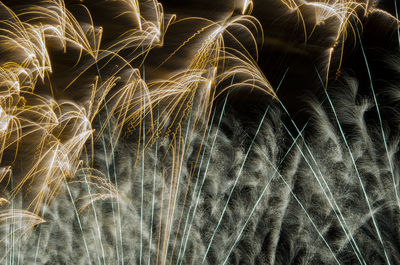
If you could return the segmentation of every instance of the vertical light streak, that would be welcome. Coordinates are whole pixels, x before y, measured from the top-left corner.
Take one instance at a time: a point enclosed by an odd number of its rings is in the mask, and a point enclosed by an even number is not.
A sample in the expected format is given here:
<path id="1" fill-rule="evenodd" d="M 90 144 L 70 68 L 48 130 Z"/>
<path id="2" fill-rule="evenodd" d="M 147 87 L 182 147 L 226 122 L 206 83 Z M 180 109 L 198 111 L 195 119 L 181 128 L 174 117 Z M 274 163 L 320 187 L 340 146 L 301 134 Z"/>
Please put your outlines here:
<path id="1" fill-rule="evenodd" d="M 397 28 L 397 33 L 399 49 L 400 51 L 400 24 L 397 5 L 397 0 L 394 0 L 395 13 Z"/>
<path id="2" fill-rule="evenodd" d="M 150 229 L 149 228 L 150 235 L 149 246 L 148 261 L 148 265 L 150 265 L 151 257 L 151 252 L 153 236 L 153 224 L 154 216 L 155 200 L 155 196 L 156 190 L 155 192 L 156 183 L 156 179 L 158 156 L 158 140 L 156 137 L 155 142 L 155 148 L 154 146 L 155 154 L 155 158 L 153 174 L 153 181 L 152 200 L 151 214 Z M 157 109 L 156 134 L 158 134 L 159 130 L 159 105 Z"/>
<path id="3" fill-rule="evenodd" d="M 264 187 L 260 195 L 256 201 L 248 216 L 238 234 L 230 249 L 229 250 L 227 255 L 224 261 L 223 260 L 223 265 L 225 265 L 228 261 L 231 254 L 234 248 L 239 241 L 243 233 L 243 232 L 251 218 L 254 212 L 256 211 L 257 207 L 261 201 L 266 192 L 269 187 L 270 184 L 275 177 L 276 174 L 280 175 L 279 170 L 279 169 L 281 165 L 285 160 L 287 156 L 295 145 L 301 134 L 306 127 L 308 123 L 306 123 L 299 134 L 296 137 L 293 141 L 293 142 L 284 155 L 276 168 L 273 164 L 266 155 L 267 154 L 264 154 L 269 164 L 274 168 L 274 172 L 272 176 L 268 178 L 267 184 Z"/>
<path id="4" fill-rule="evenodd" d="M 181 177 L 181 172 L 186 151 L 188 139 L 188 137 L 191 125 L 192 109 L 192 107 L 191 107 L 188 119 L 186 131 L 185 136 L 183 140 L 183 145 L 181 149 L 180 150 L 180 146 L 178 150 L 179 161 L 178 174 L 175 176 L 174 170 L 172 173 L 172 178 L 177 179 L 177 182 L 171 190 L 171 193 L 175 191 L 173 203 L 172 208 L 172 213 L 169 220 L 170 226 L 168 230 L 168 235 L 166 243 L 167 248 L 166 246 L 165 256 L 163 264 L 165 265 L 167 255 L 169 246 L 169 242 L 172 229 L 172 225 L 174 218 L 174 212 L 176 207 L 176 202 L 178 195 L 179 185 Z M 177 140 L 181 141 L 181 138 Z"/>
<path id="5" fill-rule="evenodd" d="M 214 238 L 218 229 L 221 224 L 224 214 L 228 206 L 231 197 L 238 181 L 244 168 L 244 165 L 247 160 L 248 157 L 252 147 L 259 132 L 266 116 L 269 110 L 269 107 L 267 107 L 261 120 L 259 124 L 256 132 L 249 146 L 242 163 L 236 178 L 231 189 L 226 202 L 224 206 L 221 214 L 220 217 L 211 237 L 205 253 L 202 260 L 202 264 L 204 264 L 205 260 L 210 249 Z"/>
<path id="6" fill-rule="evenodd" d="M 187 243 L 189 238 L 192 225 L 196 213 L 197 207 L 199 203 L 201 192 L 207 176 L 208 169 L 211 159 L 212 153 L 217 137 L 219 129 L 221 124 L 222 118 L 225 112 L 225 108 L 229 97 L 229 93 L 227 93 L 222 108 L 220 116 L 218 121 L 217 130 L 212 143 L 209 156 L 204 173 L 203 174 L 203 178 L 201 184 L 197 193 L 197 197 L 192 216 L 189 226 L 187 234 L 186 239 L 184 239 L 184 247 L 182 252 L 182 256 L 181 260 L 179 264 L 182 264 L 186 249 Z M 196 189 L 200 175 L 203 160 L 206 149 L 204 147 L 202 156 L 198 170 L 195 187 L 193 192 L 192 203 L 196 193 Z M 215 110 L 211 120 L 210 127 L 208 131 L 206 143 L 210 134 L 212 125 L 214 120 Z M 179 262 L 179 258 L 181 255 L 179 250 L 177 262 Z M 231 86 L 234 80 L 234 75 L 233 74 L 231 81 Z M 183 237 L 185 236 L 186 224 L 185 225 Z M 191 206 L 188 212 L 188 218 L 189 218 Z"/>
<path id="7" fill-rule="evenodd" d="M 366 191 L 364 183 L 363 183 L 356 164 L 353 154 L 349 145 L 346 138 L 339 120 L 336 113 L 335 109 L 329 96 L 327 92 L 326 93 L 327 97 L 330 105 L 332 109 L 342 137 L 347 148 L 358 179 L 366 202 L 369 209 L 372 220 L 380 242 L 382 246 L 385 256 L 387 264 L 391 264 L 385 247 L 381 236 L 381 233 L 376 222 L 369 199 L 369 198 Z"/>
<path id="8" fill-rule="evenodd" d="M 99 244 L 100 242 L 100 247 L 102 255 L 103 264 L 105 265 L 105 254 L 101 235 L 100 226 L 98 221 L 96 209 L 94 203 L 91 203 L 95 219 L 95 223 L 97 228 L 98 238 Z M 87 179 L 86 172 L 82 172 L 84 173 L 84 178 L 91 201 L 94 201 L 92 195 L 89 184 Z M 99 262 L 101 265 L 100 260 L 100 256 L 99 258 Z M 93 236 L 95 239 L 94 235 L 93 233 Z"/>
<path id="9" fill-rule="evenodd" d="M 190 216 L 191 210 L 193 206 L 193 202 L 195 198 L 196 192 L 200 177 L 200 174 L 204 158 L 205 157 L 206 147 L 203 147 L 202 155 L 198 167 L 195 185 L 193 189 L 193 193 L 191 201 L 191 204 L 188 211 L 186 220 L 182 237 L 182 240 L 178 255 L 177 262 L 177 264 L 180 260 L 180 264 L 181 264 L 183 260 L 183 256 L 185 252 L 191 226 L 193 220 L 193 216 L 192 218 L 189 226 L 189 230 L 187 234 L 186 231 L 187 226 Z M 208 143 L 208 141 L 210 134 L 212 126 L 209 126 L 209 127 L 206 138 L 204 143 Z M 215 115 L 215 109 L 214 111 L 209 124 L 213 124 L 214 119 Z M 197 202 L 195 206 L 196 208 L 197 206 Z M 194 211 L 193 214 L 195 213 Z M 185 237 L 186 234 L 186 239 Z M 183 246 L 183 251 L 182 249 Z"/>
<path id="10" fill-rule="evenodd" d="M 296 145 L 301 154 L 303 158 L 306 162 L 322 191 L 330 206 L 334 212 L 340 224 L 342 229 L 345 233 L 348 238 L 349 238 L 351 246 L 353 249 L 360 263 L 365 263 L 363 256 L 358 247 L 358 246 L 350 232 L 351 231 L 347 232 L 348 226 L 334 197 L 320 169 L 320 167 L 315 158 L 315 157 L 307 143 L 302 134 L 300 134 L 305 147 L 312 160 L 317 168 L 320 176 L 324 184 L 323 186 L 321 182 L 311 164 L 300 147 Z M 281 106 L 285 112 L 289 117 L 292 124 L 298 133 L 300 133 L 300 130 L 292 118 L 290 114 L 282 102 L 279 100 Z M 286 130 L 289 134 L 293 141 L 294 138 L 288 130 Z M 328 195 L 325 190 L 324 185 L 326 188 L 331 198 L 330 199 Z M 318 72 L 317 72 L 322 84 L 324 84 Z M 337 212 L 339 212 L 339 217 L 337 213 Z"/>
<path id="11" fill-rule="evenodd" d="M 80 230 L 82 234 L 82 237 L 86 252 L 88 256 L 89 264 L 92 264 L 90 256 L 90 254 L 86 240 L 82 225 L 77 208 L 76 207 L 72 194 L 66 179 L 64 177 L 64 182 L 67 189 L 68 194 L 71 200 L 72 205 L 74 210 L 75 215 L 77 219 Z M 40 238 L 40 235 L 39 236 Z"/>
<path id="12" fill-rule="evenodd" d="M 142 264 L 143 241 L 143 217 L 144 197 L 144 188 L 145 160 L 145 156 L 146 136 L 146 126 L 145 122 L 146 112 L 146 108 L 144 107 L 143 110 L 143 120 L 141 125 L 142 127 L 142 162 L 141 183 L 141 195 L 140 226 L 140 261 L 140 265 Z M 146 95 L 144 95 L 143 98 L 143 106 L 145 106 L 146 106 Z M 143 78 L 145 73 L 144 69 L 145 69 L 143 65 Z"/>
<path id="13" fill-rule="evenodd" d="M 394 189 L 395 194 L 398 205 L 400 209 L 400 200 L 395 178 L 394 173 L 392 162 L 390 157 L 385 133 L 379 105 L 377 99 L 375 91 L 369 66 L 362 42 L 359 31 L 357 25 L 356 28 L 361 49 L 368 75 L 371 90 L 376 108 L 378 116 L 380 127 L 382 138 L 384 145 L 391 173 Z"/>

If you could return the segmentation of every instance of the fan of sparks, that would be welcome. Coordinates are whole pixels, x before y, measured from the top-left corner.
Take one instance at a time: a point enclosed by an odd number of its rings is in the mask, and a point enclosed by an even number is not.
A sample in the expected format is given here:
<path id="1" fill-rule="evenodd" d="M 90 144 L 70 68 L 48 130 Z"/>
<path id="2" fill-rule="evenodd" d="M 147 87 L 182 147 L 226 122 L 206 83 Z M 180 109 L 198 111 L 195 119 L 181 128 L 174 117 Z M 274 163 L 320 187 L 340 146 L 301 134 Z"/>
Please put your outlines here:
<path id="1" fill-rule="evenodd" d="M 257 65 L 258 49 L 264 37 L 263 30 L 259 21 L 251 15 L 254 6 L 251 0 L 235 1 L 235 10 L 216 21 L 198 17 L 179 18 L 172 14 L 165 14 L 162 5 L 156 1 L 126 0 L 105 1 L 104 4 L 117 5 L 122 8 L 115 18 L 124 18 L 132 26 L 112 41 L 103 42 L 103 28 L 95 25 L 90 12 L 84 3 L 74 6 L 74 11 L 79 14 L 79 20 L 66 6 L 63 0 L 47 0 L 15 10 L 0 2 L 0 210 L 1 225 L 14 228 L 2 234 L 4 241 L 11 235 L 21 241 L 39 224 L 45 222 L 44 213 L 53 200 L 57 200 L 57 194 L 71 183 L 81 183 L 79 176 L 85 176 L 85 183 L 96 187 L 100 192 L 84 198 L 85 202 L 79 212 L 97 200 L 121 200 L 115 183 L 106 178 L 105 174 L 93 168 L 95 144 L 107 135 L 110 142 L 106 148 L 112 153 L 121 137 L 137 137 L 138 151 L 135 163 L 140 159 L 144 150 L 160 139 L 167 139 L 169 144 L 168 152 L 172 158 L 171 183 L 168 189 L 170 209 L 174 209 L 182 162 L 190 133 L 199 132 L 205 137 L 215 103 L 221 96 L 234 89 L 258 90 L 278 100 L 271 85 Z M 313 9 L 315 16 L 315 27 L 331 18 L 337 22 L 335 43 L 329 49 L 328 69 L 333 51 L 343 45 L 349 30 L 355 32 L 350 20 L 357 20 L 360 10 L 366 15 L 375 11 L 373 3 L 344 0 L 328 1 L 310 1 L 282 0 L 282 4 L 304 21 L 302 11 L 306 6 Z M 162 50 L 168 29 L 185 23 L 199 26 L 183 42 L 161 59 L 156 67 L 147 61 L 150 53 Z M 164 66 L 184 51 L 190 53 L 181 65 L 166 73 Z M 59 55 L 74 63 L 63 68 L 53 65 L 54 58 Z M 12 248 L 3 249 L 0 259 L 6 256 Z M 306 41 L 314 29 L 310 32 L 304 31 Z M 150 79 L 145 76 L 147 71 L 152 71 Z M 163 220 L 167 224 L 171 225 L 172 220 Z"/>

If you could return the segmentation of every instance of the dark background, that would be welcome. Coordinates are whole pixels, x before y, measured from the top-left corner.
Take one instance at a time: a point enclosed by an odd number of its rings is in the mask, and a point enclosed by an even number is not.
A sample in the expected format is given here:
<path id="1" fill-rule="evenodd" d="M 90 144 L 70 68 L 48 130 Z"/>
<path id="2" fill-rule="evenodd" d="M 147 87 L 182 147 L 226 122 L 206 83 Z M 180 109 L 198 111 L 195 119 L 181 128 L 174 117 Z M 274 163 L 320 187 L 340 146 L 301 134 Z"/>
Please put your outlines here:
<path id="1" fill-rule="evenodd" d="M 263 72 L 274 88 L 277 87 L 285 71 L 289 68 L 286 78 L 277 94 L 282 101 L 292 114 L 300 122 L 307 118 L 303 112 L 305 94 L 317 94 L 321 89 L 321 84 L 315 70 L 316 66 L 324 77 L 327 59 L 327 50 L 332 44 L 333 33 L 329 25 L 321 26 L 314 32 L 312 37 L 305 44 L 303 27 L 298 21 L 297 15 L 288 11 L 286 7 L 281 4 L 279 0 L 258 1 L 254 1 L 253 15 L 260 21 L 263 26 L 265 37 L 258 63 Z M 374 80 L 379 83 L 383 80 L 389 80 L 394 77 L 390 73 L 384 70 L 385 62 L 399 50 L 398 34 L 396 30 L 396 23 L 380 14 L 373 13 L 365 17 L 361 13 L 362 30 L 360 26 L 361 41 L 365 50 Z M 355 39 L 350 32 L 345 44 L 342 67 L 337 75 L 337 61 L 340 54 L 336 51 L 331 68 L 329 85 L 333 84 L 344 76 L 354 76 L 360 81 L 360 93 L 370 93 L 369 81 L 363 55 L 361 51 L 360 40 Z M 160 2 L 164 5 L 166 12 L 186 16 L 203 16 L 212 18 L 235 8 L 232 0 L 230 4 L 224 3 L 229 1 L 185 0 L 164 0 Z M 377 2 L 376 7 L 386 11 L 395 16 L 394 0 L 382 0 Z M 243 96 L 236 100 L 241 104 L 252 106 L 255 101 L 263 101 L 261 95 L 246 97 L 244 101 Z M 313 20 L 305 18 L 308 31 L 312 28 Z M 249 109 L 246 105 L 243 109 Z"/>

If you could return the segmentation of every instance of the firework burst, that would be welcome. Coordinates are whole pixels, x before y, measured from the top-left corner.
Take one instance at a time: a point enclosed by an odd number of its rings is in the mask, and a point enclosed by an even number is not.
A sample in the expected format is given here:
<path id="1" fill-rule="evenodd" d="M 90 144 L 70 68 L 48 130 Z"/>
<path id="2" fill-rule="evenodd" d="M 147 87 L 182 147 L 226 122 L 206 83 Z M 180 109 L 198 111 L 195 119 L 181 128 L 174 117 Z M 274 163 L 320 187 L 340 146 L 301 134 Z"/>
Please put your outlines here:
<path id="1" fill-rule="evenodd" d="M 280 5 L 300 20 L 305 45 L 325 23 L 333 26 L 333 40 L 326 49 L 323 67 L 315 67 L 325 99 L 317 103 L 311 100 L 313 126 L 324 132 L 310 139 L 307 121 L 302 128 L 294 121 L 277 93 L 289 70 L 275 87 L 258 64 L 265 35 L 262 23 L 252 13 L 258 5 L 252 0 L 232 1 L 229 12 L 223 12 L 218 19 L 164 13 L 163 5 L 155 0 L 115 0 L 74 4 L 58 0 L 46 0 L 11 7 L 0 2 L 0 263 L 9 264 L 59 264 L 72 261 L 76 264 L 193 264 L 276 263 L 375 263 L 381 261 L 391 265 L 399 261 L 399 253 L 382 216 L 386 212 L 398 226 L 399 196 L 395 137 L 386 131 L 370 75 L 373 98 L 381 131 L 369 128 L 362 117 L 370 107 L 369 103 L 356 103 L 357 86 L 348 80 L 346 91 L 326 92 L 329 82 L 340 77 L 348 35 L 355 45 L 360 42 L 368 72 L 370 68 L 359 36 L 365 19 L 375 12 L 398 26 L 398 19 L 372 2 L 340 0 L 332 1 L 279 1 Z M 257 122 L 240 122 L 229 100 L 242 95 L 256 95 L 265 100 Z M 375 247 L 378 259 L 365 253 Z M 352 127 L 356 137 L 348 137 L 347 127 Z M 340 97 L 351 107 L 347 110 L 336 97 Z M 114 22 L 102 23 L 102 14 Z M 303 242 L 307 247 L 293 246 L 294 242 Z M 325 158 L 320 151 L 325 149 L 329 151 Z M 380 140 L 371 139 L 376 134 Z"/>

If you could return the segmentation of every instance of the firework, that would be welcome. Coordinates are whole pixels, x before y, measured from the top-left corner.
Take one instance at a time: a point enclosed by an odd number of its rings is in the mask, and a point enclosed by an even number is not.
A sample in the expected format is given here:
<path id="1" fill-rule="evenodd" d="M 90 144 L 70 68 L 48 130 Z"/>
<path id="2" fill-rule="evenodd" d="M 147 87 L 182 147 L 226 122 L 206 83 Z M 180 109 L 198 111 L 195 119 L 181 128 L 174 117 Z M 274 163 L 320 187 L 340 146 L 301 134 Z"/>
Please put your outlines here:
<path id="1" fill-rule="evenodd" d="M 363 264 L 369 263 L 364 242 L 371 242 L 359 229 L 368 230 L 385 263 L 391 264 L 399 259 L 396 247 L 389 244 L 381 215 L 384 207 L 397 221 L 399 202 L 395 149 L 387 140 L 377 98 L 371 84 L 381 131 L 379 145 L 371 140 L 372 133 L 364 122 L 356 123 L 368 106 L 353 104 L 349 114 L 331 94 L 324 90 L 326 102 L 311 104 L 316 122 L 326 134 L 310 140 L 290 115 L 277 93 L 288 71 L 275 87 L 258 64 L 266 29 L 252 13 L 258 5 L 254 0 L 233 1 L 230 12 L 221 12 L 219 19 L 165 13 L 163 5 L 155 0 L 116 0 L 93 3 L 68 4 L 61 0 L 47 0 L 13 7 L 0 2 L 0 216 L 1 240 L 0 264 L 44 264 L 57 255 L 56 262 L 75 260 L 77 264 L 216 264 L 239 263 L 248 252 L 259 257 L 246 263 L 285 263 L 281 249 L 280 232 L 308 244 L 300 262 L 344 263 L 355 260 Z M 340 0 L 332 1 L 292 1 L 280 0 L 280 4 L 301 21 L 304 44 L 308 42 L 324 24 L 333 24 L 333 40 L 327 49 L 322 73 L 315 67 L 323 88 L 328 89 L 328 80 L 336 80 L 343 65 L 345 45 L 350 34 L 355 46 L 360 41 L 363 20 L 375 12 L 398 26 L 398 18 L 370 2 Z M 267 99 L 258 121 L 242 126 L 232 113 L 229 100 L 244 92 Z M 347 136 L 342 120 L 355 127 L 362 144 Z M 66 252 L 61 251 L 54 231 L 66 237 Z M 380 179 L 365 163 L 368 159 L 376 161 L 376 172 L 385 172 Z M 333 152 L 327 156 L 334 162 L 327 162 L 319 152 L 326 147 Z M 308 185 L 299 190 L 296 185 L 295 174 Z M 261 238 L 256 242 L 258 228 L 262 230 L 260 237 L 269 238 L 269 244 L 263 245 Z M 42 243 L 49 249 L 54 248 L 50 258 L 43 255 Z M 114 21 L 105 23 L 98 17 L 102 11 Z M 351 202 L 359 212 L 351 213 L 345 206 Z M 355 202 L 352 193 L 362 196 L 362 203 Z M 355 85 L 350 84 L 348 94 L 355 96 Z M 375 185 L 389 192 L 377 195 Z M 169 39 L 169 31 L 177 30 L 176 38 Z M 379 166 L 378 155 L 386 154 L 386 158 Z M 343 174 L 333 172 L 335 167 L 343 168 Z M 287 208 L 300 215 L 291 218 Z M 334 189 L 341 181 L 349 186 Z M 320 240 L 314 249 L 309 240 Z M 291 122 L 291 129 L 284 123 L 285 118 Z M 343 96 L 345 103 L 355 99 Z M 289 257 L 288 263 L 295 262 L 296 257 Z M 67 223 L 67 231 L 58 226 Z M 286 138 L 284 147 L 277 143 Z M 331 68 L 338 73 L 332 78 Z M 362 49 L 368 71 L 368 61 Z M 339 231 L 336 238 L 331 230 Z M 345 190 L 349 195 L 337 192 Z"/>

